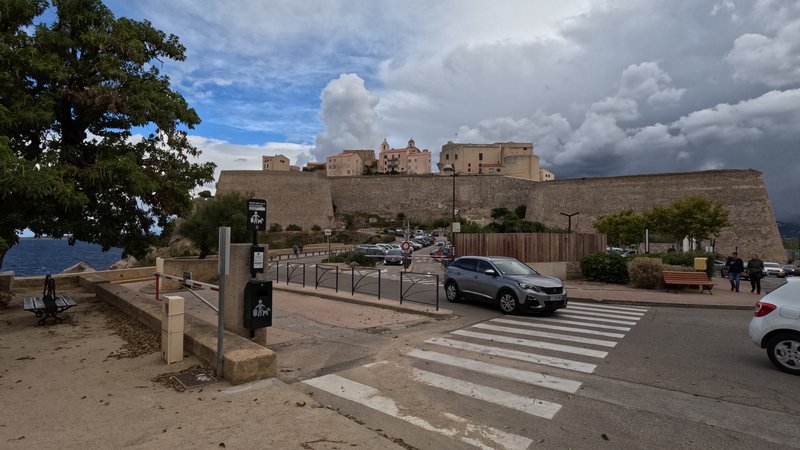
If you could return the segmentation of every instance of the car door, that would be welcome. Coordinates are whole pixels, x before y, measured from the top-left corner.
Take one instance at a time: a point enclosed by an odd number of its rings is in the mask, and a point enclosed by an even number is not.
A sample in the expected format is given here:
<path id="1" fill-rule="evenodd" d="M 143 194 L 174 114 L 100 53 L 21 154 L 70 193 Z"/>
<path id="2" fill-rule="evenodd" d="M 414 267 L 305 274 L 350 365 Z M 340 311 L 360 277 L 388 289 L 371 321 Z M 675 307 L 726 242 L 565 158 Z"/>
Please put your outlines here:
<path id="1" fill-rule="evenodd" d="M 488 275 L 484 272 L 491 269 L 497 272 L 497 269 L 490 263 L 488 261 L 478 260 L 476 270 L 473 279 L 473 289 L 476 296 L 481 300 L 489 302 L 495 301 L 494 300 L 497 289 L 497 275 Z"/>
<path id="2" fill-rule="evenodd" d="M 458 286 L 458 287 L 462 294 L 468 297 L 474 297 L 474 283 L 476 263 L 475 259 L 462 257 L 455 261 L 448 269 L 448 271 L 452 271 L 452 275 Z"/>

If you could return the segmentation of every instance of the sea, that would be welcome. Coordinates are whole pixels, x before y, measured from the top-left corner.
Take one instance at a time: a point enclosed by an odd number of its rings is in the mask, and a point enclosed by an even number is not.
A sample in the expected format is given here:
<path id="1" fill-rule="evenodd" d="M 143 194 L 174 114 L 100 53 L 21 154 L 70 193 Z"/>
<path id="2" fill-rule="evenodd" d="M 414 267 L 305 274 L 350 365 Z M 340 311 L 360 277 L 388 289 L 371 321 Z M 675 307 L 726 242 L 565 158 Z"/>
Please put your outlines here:
<path id="1" fill-rule="evenodd" d="M 16 276 L 38 276 L 50 274 L 57 274 L 78 263 L 85 262 L 92 268 L 96 270 L 105 270 L 121 259 L 123 250 L 119 248 L 112 248 L 104 253 L 99 245 L 79 241 L 73 246 L 69 245 L 67 239 L 31 238 L 20 238 L 19 243 L 11 247 L 5 256 L 0 271 L 13 271 Z"/>

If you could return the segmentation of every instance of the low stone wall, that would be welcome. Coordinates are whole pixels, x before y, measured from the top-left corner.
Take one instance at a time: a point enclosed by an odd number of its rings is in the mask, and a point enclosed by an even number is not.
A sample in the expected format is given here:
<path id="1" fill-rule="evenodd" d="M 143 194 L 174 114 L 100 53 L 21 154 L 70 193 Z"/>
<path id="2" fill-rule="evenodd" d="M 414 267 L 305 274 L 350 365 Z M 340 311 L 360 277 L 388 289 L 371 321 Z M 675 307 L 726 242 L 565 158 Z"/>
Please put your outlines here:
<path id="1" fill-rule="evenodd" d="M 200 282 L 211 283 L 218 280 L 218 258 L 214 255 L 203 259 L 199 259 L 195 257 L 157 258 L 155 271 L 162 274 L 182 277 L 184 272 L 191 272 L 192 279 Z M 180 288 L 180 284 L 176 281 L 161 279 L 161 289 L 175 289 Z"/>

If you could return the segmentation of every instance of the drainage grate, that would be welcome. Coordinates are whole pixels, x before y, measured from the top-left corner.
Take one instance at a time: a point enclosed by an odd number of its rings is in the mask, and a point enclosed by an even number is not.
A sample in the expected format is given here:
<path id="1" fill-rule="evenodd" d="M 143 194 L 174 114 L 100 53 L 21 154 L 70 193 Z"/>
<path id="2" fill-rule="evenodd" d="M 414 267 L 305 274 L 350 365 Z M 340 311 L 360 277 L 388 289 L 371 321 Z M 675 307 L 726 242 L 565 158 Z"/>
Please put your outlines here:
<path id="1" fill-rule="evenodd" d="M 184 388 L 189 389 L 214 383 L 218 381 L 214 375 L 202 372 L 197 373 L 183 373 L 175 375 L 174 377 Z"/>

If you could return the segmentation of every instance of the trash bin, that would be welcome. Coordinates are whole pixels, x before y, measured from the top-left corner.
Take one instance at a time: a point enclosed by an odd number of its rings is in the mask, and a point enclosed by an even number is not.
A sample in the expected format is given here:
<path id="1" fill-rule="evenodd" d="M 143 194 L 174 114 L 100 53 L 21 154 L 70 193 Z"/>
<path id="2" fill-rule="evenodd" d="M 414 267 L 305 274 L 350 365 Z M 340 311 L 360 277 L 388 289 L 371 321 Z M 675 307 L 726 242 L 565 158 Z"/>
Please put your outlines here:
<path id="1" fill-rule="evenodd" d="M 707 269 L 707 264 L 708 258 L 706 257 L 695 257 L 694 260 L 694 266 L 695 270 L 700 271 L 706 271 Z"/>

